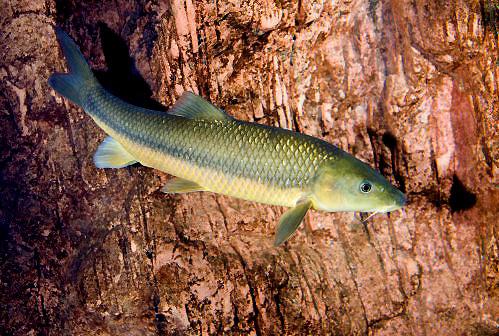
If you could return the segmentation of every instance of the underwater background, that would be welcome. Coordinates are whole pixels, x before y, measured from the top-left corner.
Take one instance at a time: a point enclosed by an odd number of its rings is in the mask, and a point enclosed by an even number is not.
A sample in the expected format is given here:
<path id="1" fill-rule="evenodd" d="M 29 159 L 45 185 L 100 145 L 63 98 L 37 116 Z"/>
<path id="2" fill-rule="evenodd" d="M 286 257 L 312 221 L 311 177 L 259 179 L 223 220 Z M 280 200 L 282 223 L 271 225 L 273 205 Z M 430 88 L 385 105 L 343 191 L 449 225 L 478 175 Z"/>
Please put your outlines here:
<path id="1" fill-rule="evenodd" d="M 498 331 L 499 315 L 499 199 L 498 162 L 499 124 L 498 3 L 494 1 L 367 0 L 339 1 L 197 1 L 104 1 L 2 0 L 0 16 L 0 335 L 221 335 L 361 335 L 493 335 Z M 166 195 L 159 191 L 170 176 L 138 164 L 121 170 L 100 170 L 93 165 L 92 156 L 105 135 L 81 109 L 61 98 L 48 86 L 47 79 L 55 71 L 64 71 L 66 66 L 53 30 L 58 25 L 74 38 L 102 84 L 114 94 L 135 105 L 165 111 L 185 91 L 194 91 L 238 119 L 295 130 L 330 142 L 373 166 L 409 197 L 405 209 L 370 217 L 363 225 L 357 218 L 363 214 L 310 212 L 295 237 L 280 248 L 273 248 L 274 227 L 286 208 L 258 204 L 209 193 Z"/>

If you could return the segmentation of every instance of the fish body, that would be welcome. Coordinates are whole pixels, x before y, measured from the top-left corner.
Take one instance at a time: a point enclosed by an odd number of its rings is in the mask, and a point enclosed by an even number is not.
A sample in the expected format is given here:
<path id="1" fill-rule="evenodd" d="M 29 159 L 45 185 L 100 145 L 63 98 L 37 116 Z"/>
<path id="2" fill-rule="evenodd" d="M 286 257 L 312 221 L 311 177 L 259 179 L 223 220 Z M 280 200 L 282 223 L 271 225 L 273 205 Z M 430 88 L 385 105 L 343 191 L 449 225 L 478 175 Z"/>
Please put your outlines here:
<path id="1" fill-rule="evenodd" d="M 93 159 L 98 168 L 120 168 L 137 162 L 168 173 L 177 177 L 166 184 L 162 191 L 171 192 L 209 191 L 256 202 L 291 207 L 279 223 L 275 242 L 277 246 L 289 238 L 299 225 L 308 210 L 312 208 L 327 211 L 364 211 L 383 212 L 395 210 L 405 204 L 405 196 L 372 168 L 331 144 L 317 138 L 287 130 L 234 119 L 202 98 L 191 93 L 185 93 L 168 113 L 138 107 L 125 102 L 106 91 L 96 80 L 78 48 L 66 33 L 56 30 L 70 69 L 69 74 L 53 74 L 49 80 L 50 85 L 58 92 L 83 108 L 109 136 L 99 147 Z"/>
<path id="2" fill-rule="evenodd" d="M 138 108 L 114 97 L 99 85 L 86 92 L 87 97 L 83 107 L 104 131 L 119 143 L 141 164 L 196 183 L 210 191 L 252 201 L 291 207 L 310 190 L 312 179 L 319 168 L 325 161 L 333 161 L 339 159 L 343 154 L 340 150 L 328 143 L 316 138 L 283 129 L 242 121 L 231 118 L 209 120 L 185 118 L 174 114 Z M 186 93 L 183 100 L 196 99 L 192 94 Z"/>

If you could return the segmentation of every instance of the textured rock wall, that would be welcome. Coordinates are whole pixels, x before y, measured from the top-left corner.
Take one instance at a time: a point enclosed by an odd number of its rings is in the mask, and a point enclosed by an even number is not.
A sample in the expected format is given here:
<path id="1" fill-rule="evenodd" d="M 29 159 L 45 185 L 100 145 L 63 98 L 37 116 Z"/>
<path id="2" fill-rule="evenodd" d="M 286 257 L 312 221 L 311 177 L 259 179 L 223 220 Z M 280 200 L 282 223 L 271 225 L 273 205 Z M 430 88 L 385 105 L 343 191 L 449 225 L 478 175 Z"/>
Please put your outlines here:
<path id="1" fill-rule="evenodd" d="M 495 334 L 499 322 L 498 275 L 498 157 L 499 77 L 497 30 L 498 4 L 493 1 L 368 0 L 340 1 L 122 1 L 40 1 L 2 0 L 0 11 L 0 333 L 17 335 L 80 334 L 115 335 L 224 334 L 394 334 Z M 282 248 L 272 248 L 273 229 L 284 209 L 205 193 L 169 197 L 157 191 L 169 176 L 139 165 L 119 170 L 96 170 L 91 158 L 104 133 L 77 107 L 57 95 L 47 85 L 48 75 L 65 67 L 52 27 L 61 26 L 77 41 L 102 83 L 117 95 L 137 105 L 161 109 L 172 104 L 185 89 L 199 93 L 238 118 L 296 130 L 325 139 L 375 166 L 408 195 L 410 203 L 403 211 L 375 216 L 362 226 L 351 214 L 311 213 L 297 235 Z"/>

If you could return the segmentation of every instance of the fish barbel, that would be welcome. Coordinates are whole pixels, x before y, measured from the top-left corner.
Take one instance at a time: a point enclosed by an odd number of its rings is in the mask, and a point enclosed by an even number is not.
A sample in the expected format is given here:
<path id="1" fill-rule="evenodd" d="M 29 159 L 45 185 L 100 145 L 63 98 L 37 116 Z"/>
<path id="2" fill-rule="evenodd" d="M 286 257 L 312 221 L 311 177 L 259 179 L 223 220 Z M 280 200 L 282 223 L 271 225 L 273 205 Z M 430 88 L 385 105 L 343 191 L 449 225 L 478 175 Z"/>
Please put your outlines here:
<path id="1" fill-rule="evenodd" d="M 257 202 L 290 207 L 279 222 L 274 242 L 276 246 L 281 244 L 293 234 L 310 208 L 331 212 L 338 211 L 387 212 L 403 207 L 406 201 L 404 194 L 394 187 L 382 176 L 368 165 L 329 143 L 317 138 L 287 130 L 234 119 L 204 99 L 190 92 L 184 93 L 168 113 L 134 106 L 112 95 L 99 84 L 77 46 L 67 34 L 59 29 L 55 30 L 68 63 L 69 73 L 54 73 L 48 81 L 53 89 L 79 106 L 109 135 L 99 146 L 94 156 L 94 163 L 99 168 L 121 168 L 138 162 L 145 166 L 160 170 L 175 176 L 161 190 L 168 193 L 178 193 L 200 191 L 209 191 Z"/>

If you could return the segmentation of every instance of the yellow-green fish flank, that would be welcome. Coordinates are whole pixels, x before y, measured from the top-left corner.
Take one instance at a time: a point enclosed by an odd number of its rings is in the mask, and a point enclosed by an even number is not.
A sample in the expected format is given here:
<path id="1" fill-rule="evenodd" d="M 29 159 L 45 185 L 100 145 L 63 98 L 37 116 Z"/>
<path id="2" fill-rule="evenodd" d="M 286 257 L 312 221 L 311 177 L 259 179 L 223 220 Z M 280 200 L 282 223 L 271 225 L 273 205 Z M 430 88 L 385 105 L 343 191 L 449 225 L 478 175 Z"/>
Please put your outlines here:
<path id="1" fill-rule="evenodd" d="M 195 182 L 207 190 L 248 200 L 291 207 L 309 190 L 311 180 L 322 162 L 335 160 L 341 156 L 341 152 L 330 144 L 315 138 L 285 130 L 228 118 L 224 120 L 208 120 L 184 118 L 170 113 L 144 110 L 125 103 L 111 96 L 101 86 L 96 86 L 86 91 L 87 99 L 83 106 L 104 131 L 118 142 L 141 164 L 164 171 L 187 180 Z M 193 95 L 187 93 L 183 98 L 199 99 Z"/>
<path id="2" fill-rule="evenodd" d="M 286 130 L 234 119 L 202 98 L 191 93 L 184 93 L 168 113 L 141 108 L 127 103 L 109 93 L 98 83 L 77 47 L 67 34 L 57 29 L 57 34 L 69 66 L 69 74 L 53 74 L 48 81 L 54 89 L 83 108 L 109 136 L 99 147 L 94 157 L 95 165 L 100 168 L 120 168 L 137 162 L 176 176 L 163 187 L 164 192 L 176 192 L 209 191 L 258 202 L 292 207 L 280 220 L 274 244 L 278 245 L 289 238 L 310 208 L 328 211 L 361 211 L 384 212 L 399 208 L 405 204 L 405 196 L 388 182 L 376 171 L 347 153 L 320 139 Z"/>

